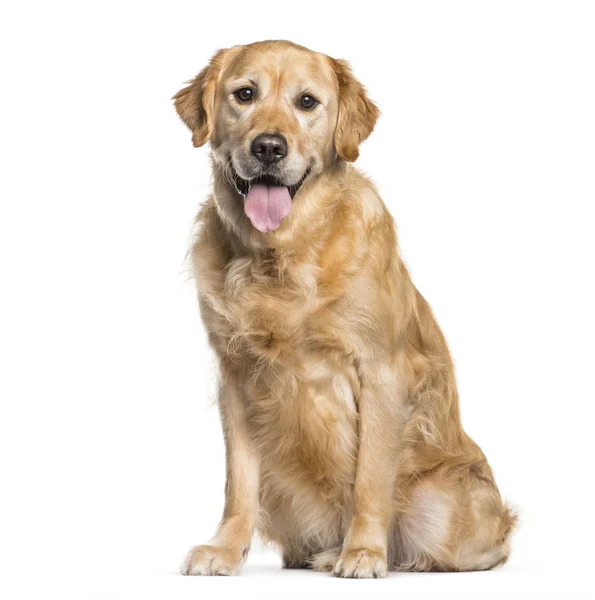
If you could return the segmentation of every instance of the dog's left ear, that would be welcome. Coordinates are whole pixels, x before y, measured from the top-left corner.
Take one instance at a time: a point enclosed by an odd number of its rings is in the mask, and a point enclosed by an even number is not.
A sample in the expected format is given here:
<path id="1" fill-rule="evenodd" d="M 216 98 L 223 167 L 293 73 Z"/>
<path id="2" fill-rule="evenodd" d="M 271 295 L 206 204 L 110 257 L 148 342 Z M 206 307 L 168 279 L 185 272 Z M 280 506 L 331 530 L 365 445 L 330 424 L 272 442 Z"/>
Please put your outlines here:
<path id="1" fill-rule="evenodd" d="M 343 60 L 331 59 L 337 77 L 339 88 L 339 111 L 335 134 L 335 148 L 340 157 L 349 162 L 355 161 L 359 155 L 359 146 L 372 132 L 380 113 L 376 105 L 368 98 L 365 88 L 353 75 L 349 64 Z"/>
<path id="2" fill-rule="evenodd" d="M 212 58 L 208 66 L 201 71 L 188 85 L 177 93 L 173 98 L 175 107 L 180 117 L 192 132 L 192 139 L 194 147 L 201 147 L 209 141 L 213 130 L 213 114 L 217 79 L 222 67 L 226 50 L 219 50 Z"/>

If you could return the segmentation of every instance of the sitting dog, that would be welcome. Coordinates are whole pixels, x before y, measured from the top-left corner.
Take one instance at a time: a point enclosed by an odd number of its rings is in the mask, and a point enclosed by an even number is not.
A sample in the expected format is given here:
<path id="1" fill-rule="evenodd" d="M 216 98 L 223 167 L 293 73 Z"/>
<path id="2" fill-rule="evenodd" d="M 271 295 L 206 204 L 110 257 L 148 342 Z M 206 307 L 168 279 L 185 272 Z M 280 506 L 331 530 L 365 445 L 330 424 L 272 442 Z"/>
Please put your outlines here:
<path id="1" fill-rule="evenodd" d="M 370 134 L 380 113 L 346 63 L 286 41 L 267 41 L 218 51 L 204 70 L 174 97 L 176 110 L 191 131 L 194 147 L 211 144 L 214 179 L 213 194 L 200 211 L 191 255 L 203 321 L 220 366 L 219 404 L 226 446 L 227 477 L 224 515 L 210 544 L 192 548 L 181 569 L 187 575 L 235 575 L 249 550 L 254 531 L 281 549 L 284 567 L 333 571 L 339 577 L 385 577 L 389 570 L 428 571 L 486 570 L 506 562 L 515 516 L 502 500 L 483 452 L 462 429 L 453 364 L 445 340 L 426 300 L 415 287 L 398 253 L 394 223 L 372 183 L 351 165 L 358 157 L 360 145 Z"/>

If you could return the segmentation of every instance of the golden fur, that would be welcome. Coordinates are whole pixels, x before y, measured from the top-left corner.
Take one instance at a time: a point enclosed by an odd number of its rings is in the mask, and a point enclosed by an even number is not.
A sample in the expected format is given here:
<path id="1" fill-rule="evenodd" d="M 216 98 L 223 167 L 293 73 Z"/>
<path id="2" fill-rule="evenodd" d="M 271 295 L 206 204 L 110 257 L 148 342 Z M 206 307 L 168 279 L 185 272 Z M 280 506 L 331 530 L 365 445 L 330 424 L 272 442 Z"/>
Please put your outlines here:
<path id="1" fill-rule="evenodd" d="M 193 547 L 182 568 L 183 574 L 235 574 L 247 553 L 254 530 L 281 549 L 285 567 L 311 567 L 345 577 L 385 577 L 387 570 L 452 571 L 488 569 L 506 562 L 515 517 L 502 501 L 489 466 L 479 447 L 463 432 L 452 360 L 446 342 L 426 301 L 415 287 L 398 253 L 394 223 L 372 183 L 349 163 L 358 157 L 358 146 L 372 131 L 379 113 L 345 63 L 288 42 L 270 41 L 219 51 L 204 70 L 174 98 L 177 111 L 191 130 L 195 147 L 211 142 L 214 171 L 214 193 L 200 211 L 196 239 L 191 253 L 203 320 L 220 366 L 219 404 L 227 451 L 226 507 L 217 533 L 208 545 Z M 251 139 L 260 132 L 283 132 L 290 148 L 288 170 L 312 169 L 294 199 L 291 211 L 278 229 L 265 234 L 255 229 L 247 218 L 229 172 L 230 159 L 239 169 Z M 247 110 L 234 103 L 233 90 L 248 80 L 258 85 L 262 97 Z M 301 114 L 292 98 L 304 89 L 317 96 L 322 104 L 309 114 Z"/>

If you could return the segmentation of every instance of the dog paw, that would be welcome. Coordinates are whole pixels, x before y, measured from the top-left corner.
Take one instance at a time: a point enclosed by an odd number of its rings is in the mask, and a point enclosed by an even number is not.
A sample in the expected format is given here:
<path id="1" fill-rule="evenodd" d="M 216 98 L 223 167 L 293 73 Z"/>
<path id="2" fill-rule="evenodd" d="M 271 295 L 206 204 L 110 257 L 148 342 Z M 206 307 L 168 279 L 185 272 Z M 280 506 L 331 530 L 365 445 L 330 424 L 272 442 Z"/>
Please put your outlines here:
<path id="1" fill-rule="evenodd" d="M 387 563 L 386 556 L 379 552 L 364 548 L 358 548 L 351 550 L 344 550 L 339 557 L 334 569 L 334 574 L 339 577 L 350 578 L 381 578 L 387 576 Z"/>
<path id="2" fill-rule="evenodd" d="M 186 575 L 197 576 L 201 575 L 212 576 L 224 576 L 237 575 L 239 567 L 242 561 L 242 552 L 231 547 L 210 545 L 201 545 L 192 548 L 186 557 L 181 567 L 181 574 Z"/>

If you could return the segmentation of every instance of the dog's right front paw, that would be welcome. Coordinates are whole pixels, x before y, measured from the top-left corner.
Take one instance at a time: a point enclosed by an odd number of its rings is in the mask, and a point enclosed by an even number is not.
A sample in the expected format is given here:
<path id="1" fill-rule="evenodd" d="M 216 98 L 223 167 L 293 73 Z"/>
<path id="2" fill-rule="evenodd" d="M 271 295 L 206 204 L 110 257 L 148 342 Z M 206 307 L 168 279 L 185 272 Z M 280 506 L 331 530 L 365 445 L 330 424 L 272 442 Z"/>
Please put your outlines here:
<path id="1" fill-rule="evenodd" d="M 241 564 L 243 557 L 242 551 L 231 547 L 214 545 L 201 545 L 192 548 L 186 557 L 181 567 L 181 574 L 186 575 L 197 576 L 201 575 L 212 576 L 222 576 L 237 575 L 239 567 Z"/>

